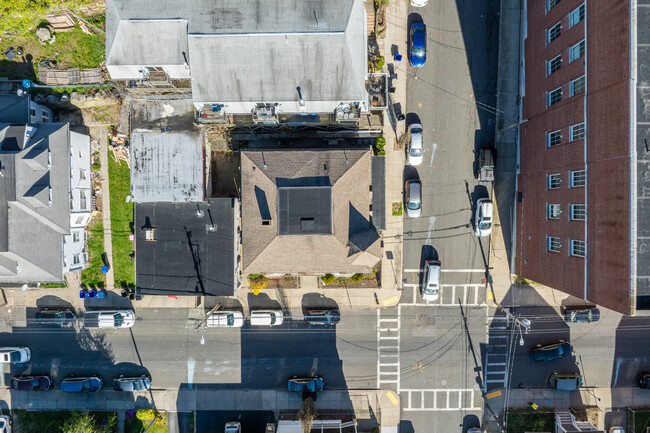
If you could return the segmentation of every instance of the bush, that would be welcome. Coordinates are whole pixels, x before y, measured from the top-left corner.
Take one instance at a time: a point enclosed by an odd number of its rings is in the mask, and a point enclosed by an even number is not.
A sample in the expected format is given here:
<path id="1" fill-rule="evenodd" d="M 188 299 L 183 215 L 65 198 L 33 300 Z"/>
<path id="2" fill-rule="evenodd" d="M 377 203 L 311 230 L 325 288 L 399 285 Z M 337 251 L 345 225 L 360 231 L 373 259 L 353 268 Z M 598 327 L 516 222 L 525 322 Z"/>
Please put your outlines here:
<path id="1" fill-rule="evenodd" d="M 326 275 L 321 277 L 321 281 L 322 280 L 324 284 L 329 284 L 333 282 L 334 282 L 335 278 L 334 274 L 328 273 Z"/>
<path id="2" fill-rule="evenodd" d="M 258 279 L 264 276 L 261 274 L 249 274 L 248 277 L 249 280 L 253 280 Z"/>
<path id="3" fill-rule="evenodd" d="M 384 148 L 386 143 L 386 139 L 383 137 L 377 137 L 376 140 L 374 147 L 374 151 L 375 155 L 380 156 L 381 156 L 385 155 L 385 151 Z"/>
<path id="4" fill-rule="evenodd" d="M 152 409 L 138 409 L 136 413 L 136 417 L 141 420 L 145 421 L 153 419 L 156 415 L 156 412 Z"/>
<path id="5" fill-rule="evenodd" d="M 269 283 L 267 278 L 265 276 L 258 274 L 253 274 L 249 275 L 250 285 L 249 289 L 254 295 L 258 295 L 261 291 L 267 287 Z M 250 275 L 258 275 L 256 278 L 250 279 Z"/>
<path id="6" fill-rule="evenodd" d="M 359 282 L 364 278 L 364 274 L 362 273 L 356 273 L 350 277 L 350 281 L 355 283 Z"/>

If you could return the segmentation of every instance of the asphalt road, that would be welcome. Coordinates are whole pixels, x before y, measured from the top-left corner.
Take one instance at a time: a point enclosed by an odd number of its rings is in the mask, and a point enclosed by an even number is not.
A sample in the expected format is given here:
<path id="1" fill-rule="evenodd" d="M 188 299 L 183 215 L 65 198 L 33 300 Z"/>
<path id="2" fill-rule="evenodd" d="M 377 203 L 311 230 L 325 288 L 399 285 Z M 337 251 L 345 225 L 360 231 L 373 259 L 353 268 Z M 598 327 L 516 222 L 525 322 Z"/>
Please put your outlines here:
<path id="1" fill-rule="evenodd" d="M 421 218 L 404 220 L 404 275 L 412 306 L 403 306 L 401 312 L 412 320 L 402 320 L 402 370 L 413 369 L 400 379 L 404 431 L 459 431 L 478 423 L 483 407 L 480 391 L 484 382 L 485 354 L 489 344 L 488 327 L 492 314 L 485 305 L 485 271 L 489 266 L 489 237 L 477 238 L 473 232 L 473 211 L 477 198 L 492 196 L 492 184 L 479 184 L 475 177 L 475 150 L 482 146 L 493 144 L 495 111 L 499 1 L 438 0 L 429 2 L 424 8 L 410 8 L 409 23 L 424 22 L 427 26 L 427 59 L 423 68 L 408 67 L 407 81 L 406 124 L 422 123 L 424 132 L 424 161 L 419 167 L 405 167 L 403 179 L 419 178 L 423 185 L 423 210 Z M 442 294 L 437 306 L 420 306 L 419 289 L 423 261 L 430 258 L 438 258 L 442 264 Z M 435 391 L 409 392 L 410 387 L 427 388 Z M 428 328 L 420 326 L 423 319 L 434 323 Z M 465 318 L 460 310 L 459 303 L 466 305 Z M 418 405 L 426 410 L 413 411 Z"/>
<path id="2" fill-rule="evenodd" d="M 331 328 L 308 326 L 304 322 L 287 320 L 285 325 L 271 328 L 253 328 L 247 325 L 240 329 L 225 329 L 209 328 L 205 335 L 205 344 L 201 345 L 194 328 L 195 311 L 184 309 L 152 309 L 136 311 L 136 316 L 141 319 L 130 329 L 91 330 L 79 327 L 70 329 L 45 328 L 28 322 L 28 327 L 14 327 L 12 332 L 0 334 L 1 346 L 29 346 L 32 352 L 32 361 L 27 365 L 5 366 L 3 378 L 6 384 L 11 374 L 47 373 L 59 380 L 69 375 L 99 374 L 107 381 L 122 374 L 127 375 L 151 374 L 154 388 L 209 387 L 222 388 L 271 389 L 284 388 L 288 377 L 315 374 L 325 378 L 327 389 L 372 388 L 376 385 L 376 310 L 344 314 L 339 324 Z"/>

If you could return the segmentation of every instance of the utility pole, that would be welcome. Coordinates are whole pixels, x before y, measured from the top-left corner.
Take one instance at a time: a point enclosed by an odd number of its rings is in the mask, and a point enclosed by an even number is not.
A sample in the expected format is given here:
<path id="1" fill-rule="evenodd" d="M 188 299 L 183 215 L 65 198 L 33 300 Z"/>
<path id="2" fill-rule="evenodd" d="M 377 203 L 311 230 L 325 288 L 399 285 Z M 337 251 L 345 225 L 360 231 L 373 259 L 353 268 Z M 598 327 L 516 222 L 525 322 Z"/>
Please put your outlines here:
<path id="1" fill-rule="evenodd" d="M 204 318 L 199 321 L 195 328 L 196 332 L 201 338 L 200 342 L 202 345 L 205 343 L 204 334 L 206 332 L 207 328 L 207 322 L 209 317 L 220 308 L 221 308 L 221 304 L 219 303 L 214 307 L 206 314 Z"/>

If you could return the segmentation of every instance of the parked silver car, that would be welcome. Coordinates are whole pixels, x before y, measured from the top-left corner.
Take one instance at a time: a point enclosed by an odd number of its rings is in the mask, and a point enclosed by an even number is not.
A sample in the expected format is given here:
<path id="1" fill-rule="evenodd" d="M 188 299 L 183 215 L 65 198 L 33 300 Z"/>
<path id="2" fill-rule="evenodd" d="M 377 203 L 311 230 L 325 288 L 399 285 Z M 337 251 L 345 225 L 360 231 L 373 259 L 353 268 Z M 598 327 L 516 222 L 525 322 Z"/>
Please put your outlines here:
<path id="1" fill-rule="evenodd" d="M 416 179 L 411 179 L 406 182 L 405 189 L 404 208 L 408 217 L 415 218 L 420 217 L 422 212 L 422 202 L 421 195 L 422 185 L 420 180 Z"/>

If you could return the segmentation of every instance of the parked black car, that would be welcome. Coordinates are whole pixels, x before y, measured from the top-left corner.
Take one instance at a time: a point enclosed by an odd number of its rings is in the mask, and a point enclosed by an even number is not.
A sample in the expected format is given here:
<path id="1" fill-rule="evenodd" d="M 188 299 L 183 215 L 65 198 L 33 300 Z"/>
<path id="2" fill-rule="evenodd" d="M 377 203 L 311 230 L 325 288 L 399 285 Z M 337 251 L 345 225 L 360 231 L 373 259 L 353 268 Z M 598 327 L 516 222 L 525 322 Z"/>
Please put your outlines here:
<path id="1" fill-rule="evenodd" d="M 600 316 L 600 311 L 596 308 L 564 308 L 563 314 L 565 322 L 570 323 L 586 323 L 595 322 L 599 320 Z"/>
<path id="2" fill-rule="evenodd" d="M 641 372 L 638 377 L 638 386 L 642 389 L 650 389 L 650 372 Z"/>
<path id="3" fill-rule="evenodd" d="M 11 378 L 10 387 L 13 390 L 25 391 L 40 390 L 48 390 L 52 385 L 52 379 L 48 376 L 43 375 L 41 376 L 15 376 Z"/>
<path id="4" fill-rule="evenodd" d="M 69 327 L 73 326 L 76 318 L 76 315 L 69 309 L 44 308 L 46 309 L 41 309 L 36 312 L 36 323 L 43 325 L 61 327 Z"/>
<path id="5" fill-rule="evenodd" d="M 145 375 L 138 377 L 124 377 L 123 375 L 118 378 L 115 378 L 113 382 L 113 388 L 118 391 L 124 391 L 128 392 L 143 391 L 149 390 L 151 387 L 151 378 Z"/>
<path id="6" fill-rule="evenodd" d="M 534 361 L 548 361 L 558 359 L 571 354 L 572 350 L 572 346 L 567 341 L 563 340 L 559 340 L 559 342 L 554 344 L 543 346 L 539 343 L 532 351 L 532 357 Z"/>
<path id="7" fill-rule="evenodd" d="M 318 325 L 327 326 L 337 324 L 340 320 L 340 313 L 338 309 L 308 309 L 304 311 L 304 320 L 306 324 L 313 325 Z"/>

